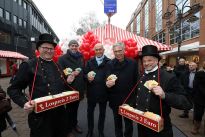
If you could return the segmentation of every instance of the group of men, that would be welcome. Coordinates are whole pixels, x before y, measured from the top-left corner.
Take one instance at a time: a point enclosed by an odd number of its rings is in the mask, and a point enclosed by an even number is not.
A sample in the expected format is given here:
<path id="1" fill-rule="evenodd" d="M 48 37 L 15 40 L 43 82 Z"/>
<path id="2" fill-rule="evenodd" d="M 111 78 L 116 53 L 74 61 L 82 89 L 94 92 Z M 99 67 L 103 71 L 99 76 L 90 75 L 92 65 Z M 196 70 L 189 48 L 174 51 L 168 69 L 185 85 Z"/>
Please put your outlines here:
<path id="1" fill-rule="evenodd" d="M 187 98 L 192 102 L 193 108 L 192 110 L 194 111 L 193 116 L 194 125 L 191 131 L 192 134 L 198 134 L 202 119 L 204 113 L 205 103 L 203 98 L 205 97 L 204 89 L 205 89 L 204 83 L 205 79 L 205 71 L 204 73 L 205 65 L 205 61 L 203 61 L 202 67 L 203 68 L 198 70 L 197 63 L 192 61 L 187 64 L 184 62 L 186 62 L 185 58 L 181 57 L 180 59 L 179 57 L 178 65 L 175 67 L 174 72 L 174 73 L 177 77 L 181 83 L 187 95 Z M 189 118 L 189 110 L 187 109 L 188 110 L 184 110 L 182 114 L 178 116 L 181 118 Z M 205 134 L 205 130 L 204 128 L 204 132 Z"/>
<path id="2" fill-rule="evenodd" d="M 40 57 L 22 63 L 16 76 L 7 91 L 13 101 L 28 112 L 28 121 L 30 129 L 30 137 L 74 137 L 73 130 L 79 133 L 83 133 L 77 122 L 77 113 L 79 102 L 83 99 L 85 92 L 87 96 L 87 106 L 88 132 L 86 137 L 94 137 L 93 131 L 94 129 L 94 109 L 98 103 L 100 112 L 99 116 L 98 125 L 99 137 L 105 137 L 104 132 L 104 126 L 107 102 L 109 102 L 109 106 L 113 112 L 115 131 L 115 137 L 133 137 L 133 122 L 127 118 L 123 118 L 118 113 L 119 106 L 125 103 L 142 111 L 149 111 L 162 116 L 164 120 L 164 129 L 159 133 L 138 124 L 138 137 L 173 137 L 173 134 L 171 122 L 169 115 L 172 107 L 185 110 L 191 109 L 191 105 L 185 96 L 185 92 L 175 76 L 159 68 L 159 62 L 160 58 L 157 47 L 151 45 L 147 45 L 142 48 L 142 53 L 139 57 L 144 69 L 142 76 L 139 75 L 137 61 L 128 58 L 124 56 L 125 48 L 123 43 L 115 43 L 113 46 L 113 51 L 115 58 L 111 60 L 104 55 L 104 49 L 102 44 L 96 44 L 94 48 L 96 57 L 89 59 L 84 67 L 83 57 L 78 51 L 79 44 L 76 40 L 72 40 L 68 43 L 69 48 L 66 54 L 59 58 L 57 63 L 53 62 L 52 58 L 54 54 L 55 43 L 52 35 L 48 34 L 40 34 L 36 47 L 40 53 Z M 69 103 L 65 106 L 61 106 L 38 114 L 34 112 L 34 102 L 31 100 L 44 96 L 57 94 L 72 89 L 79 91 L 80 95 L 80 100 L 73 103 Z M 154 80 L 158 82 L 158 85 L 149 89 L 144 86 L 145 82 L 149 80 Z M 22 90 L 29 86 L 30 96 L 29 94 L 30 100 L 22 93 Z M 63 70 L 68 69 L 66 68 L 73 69 L 72 73 L 66 75 Z M 138 80 L 139 82 L 135 90 L 127 100 L 127 97 L 133 89 Z M 111 75 L 115 75 L 117 79 L 106 79 Z M 123 133 L 123 120 L 124 119 L 125 130 Z M 160 110 L 160 102 L 163 104 Z M 91 76 L 90 72 L 93 72 Z"/>

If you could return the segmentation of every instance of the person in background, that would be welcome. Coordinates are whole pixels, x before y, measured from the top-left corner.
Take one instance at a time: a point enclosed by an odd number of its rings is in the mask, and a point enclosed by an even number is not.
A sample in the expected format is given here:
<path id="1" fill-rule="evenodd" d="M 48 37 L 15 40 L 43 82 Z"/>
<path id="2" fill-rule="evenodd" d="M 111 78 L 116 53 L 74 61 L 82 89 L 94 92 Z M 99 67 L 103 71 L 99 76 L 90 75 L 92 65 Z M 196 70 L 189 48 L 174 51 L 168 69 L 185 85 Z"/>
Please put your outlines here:
<path id="1" fill-rule="evenodd" d="M 125 50 L 124 44 L 119 42 L 113 45 L 113 50 L 115 58 L 107 63 L 106 74 L 107 79 L 111 74 L 115 75 L 117 79 L 116 80 L 112 79 L 106 81 L 106 85 L 108 88 L 108 97 L 109 105 L 113 112 L 115 129 L 115 136 L 118 137 L 132 137 L 133 135 L 133 123 L 130 119 L 124 118 L 125 130 L 123 135 L 123 133 L 122 116 L 118 114 L 118 110 L 120 105 L 122 105 L 127 97 L 128 96 L 137 80 L 138 76 L 138 68 L 137 64 L 134 60 L 127 58 L 124 56 Z M 132 95 L 125 103 L 130 105 L 134 103 L 134 95 Z"/>
<path id="2" fill-rule="evenodd" d="M 54 40 L 54 37 L 50 34 L 44 33 L 39 36 L 39 39 L 36 45 L 36 49 L 40 52 L 40 58 L 34 58 L 25 62 L 21 64 L 15 78 L 14 79 L 9 87 L 8 86 L 7 92 L 10 97 L 14 102 L 25 110 L 28 114 L 28 122 L 30 130 L 30 137 L 66 137 L 67 135 L 66 129 L 67 125 L 66 120 L 67 116 L 66 115 L 66 110 L 64 106 L 60 106 L 40 113 L 35 113 L 34 110 L 35 105 L 33 100 L 45 96 L 58 94 L 66 91 L 71 89 L 67 88 L 67 83 L 63 78 L 63 73 L 58 66 L 52 59 L 54 55 L 54 49 L 57 44 Z M 24 95 L 22 90 L 29 87 L 30 95 L 29 99 Z"/>
<path id="3" fill-rule="evenodd" d="M 185 59 L 186 58 L 180 57 L 178 61 L 178 65 L 176 66 L 175 67 L 173 71 L 178 79 L 180 80 L 182 74 L 186 72 L 187 70 L 188 72 L 188 68 L 186 64 L 184 63 L 186 62 Z"/>
<path id="4" fill-rule="evenodd" d="M 191 133 L 195 135 L 199 133 L 199 131 L 201 124 L 202 118 L 204 114 L 205 108 L 205 61 L 203 61 L 202 68 L 202 69 L 197 72 L 196 71 L 194 83 L 193 85 L 194 99 L 194 125 L 192 129 Z M 205 133 L 205 126 L 204 127 L 204 135 Z M 204 123 L 205 124 L 205 120 Z"/>
<path id="5" fill-rule="evenodd" d="M 73 77 L 69 83 L 71 87 L 72 87 L 80 93 L 80 100 L 67 104 L 66 108 L 68 116 L 68 125 L 69 123 L 68 132 L 68 137 L 73 137 L 74 135 L 72 131 L 74 130 L 75 131 L 78 133 L 82 133 L 83 132 L 81 128 L 78 125 L 78 119 L 77 121 L 78 115 L 78 109 L 80 102 L 84 97 L 84 95 L 86 88 L 86 83 L 84 77 L 84 65 L 83 58 L 82 54 L 78 51 L 79 45 L 77 41 L 75 40 L 71 40 L 68 45 L 69 49 L 68 48 L 67 53 L 59 58 L 58 63 L 59 63 L 62 70 L 68 69 L 72 70 L 72 71 L 71 75 L 67 75 L 66 73 L 67 76 L 73 76 Z"/>
<path id="6" fill-rule="evenodd" d="M 104 137 L 104 126 L 106 110 L 107 100 L 107 92 L 105 82 L 104 84 L 106 77 L 105 73 L 106 65 L 107 63 L 110 59 L 105 56 L 104 53 L 104 48 L 102 44 L 99 43 L 95 45 L 94 49 L 95 53 L 95 57 L 90 59 L 87 63 L 85 68 L 85 72 L 87 80 L 87 102 L 88 106 L 87 110 L 88 128 L 88 132 L 86 137 L 93 137 L 94 121 L 94 113 L 95 107 L 97 103 L 99 104 L 99 108 L 100 112 L 99 111 L 98 126 L 99 137 Z M 93 75 L 92 73 L 93 71 Z"/>
<path id="7" fill-rule="evenodd" d="M 6 118 L 6 113 L 2 113 L 2 115 L 0 112 L 0 137 L 2 137 L 1 134 L 7 127 Z M 2 89 L 1 84 L 0 86 L 0 101 L 4 99 L 5 99 L 6 95 L 5 91 Z"/>
<path id="8" fill-rule="evenodd" d="M 193 88 L 193 86 L 195 74 L 197 70 L 197 64 L 194 62 L 190 62 L 189 65 L 189 71 L 185 71 L 181 76 L 181 78 L 180 78 L 182 83 L 181 83 L 185 90 L 185 91 L 187 94 L 188 99 L 192 102 L 193 102 L 194 93 Z M 181 118 L 187 118 L 189 117 L 188 113 L 189 115 L 189 110 L 184 110 L 184 112 L 180 115 L 178 116 Z"/>
<path id="9" fill-rule="evenodd" d="M 135 105 L 136 109 L 137 109 L 144 112 L 150 112 L 154 113 L 163 117 L 164 124 L 163 122 L 164 127 L 162 131 L 158 132 L 152 130 L 142 125 L 138 124 L 138 136 L 141 137 L 173 137 L 173 133 L 172 126 L 169 114 L 171 113 L 171 107 L 173 107 L 179 109 L 189 109 L 191 108 L 191 104 L 187 99 L 185 95 L 185 93 L 183 89 L 175 75 L 169 73 L 164 70 L 159 68 L 159 64 L 158 64 L 161 58 L 158 51 L 157 47 L 153 45 L 145 45 L 142 49 L 142 54 L 138 57 L 141 59 L 143 67 L 144 67 L 144 73 L 140 79 L 138 86 L 137 84 L 136 93 L 136 101 Z M 155 85 L 150 87 L 146 87 L 144 84 L 150 80 L 155 80 L 158 84 Z M 160 104 L 160 98 L 162 102 L 162 107 Z M 162 116 L 161 114 L 162 111 Z"/>

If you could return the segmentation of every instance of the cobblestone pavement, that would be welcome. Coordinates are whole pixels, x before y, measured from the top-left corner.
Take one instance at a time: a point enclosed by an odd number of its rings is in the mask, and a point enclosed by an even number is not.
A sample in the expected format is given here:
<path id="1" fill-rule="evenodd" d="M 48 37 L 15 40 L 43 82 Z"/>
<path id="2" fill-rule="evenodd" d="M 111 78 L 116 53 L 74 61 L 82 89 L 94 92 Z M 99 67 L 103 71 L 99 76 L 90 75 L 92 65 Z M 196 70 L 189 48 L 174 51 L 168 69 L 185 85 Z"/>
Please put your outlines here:
<path id="1" fill-rule="evenodd" d="M 189 137 L 205 137 L 202 130 L 204 129 L 204 121 L 199 135 L 192 135 L 190 132 L 191 129 L 193 124 L 192 121 L 193 112 L 190 112 L 189 118 L 187 119 L 182 119 L 177 116 L 183 112 L 180 110 L 172 109 L 171 117 L 172 119 L 172 123 L 180 130 Z M 13 107 L 12 111 L 10 112 L 9 113 L 13 120 L 14 121 L 15 121 L 20 137 L 29 137 L 29 130 L 27 122 L 27 116 L 26 112 L 24 112 L 22 108 L 19 107 L 13 103 L 12 105 Z M 85 116 L 79 118 L 79 125 L 81 125 L 84 129 L 84 133 L 80 135 L 77 136 L 79 137 L 83 137 L 86 132 L 87 128 L 86 123 L 86 116 Z M 2 133 L 2 137 L 17 137 L 17 135 L 12 131 L 11 127 L 9 127 Z M 6 91 L 9 82 L 9 78 L 0 78 L 0 83 L 4 90 Z M 106 126 L 105 129 L 106 133 L 108 130 L 108 133 L 114 131 L 114 127 Z M 111 121 L 106 122 L 109 123 L 106 125 L 109 125 L 113 123 L 112 119 Z M 111 113 L 109 111 L 107 115 L 111 115 Z M 108 135 L 107 133 L 107 137 L 111 137 Z M 136 125 L 134 129 L 135 131 L 136 127 Z M 176 136 L 174 137 L 180 137 L 178 136 L 174 135 Z M 133 134 L 136 134 L 136 130 L 135 133 Z M 86 100 L 82 101 L 85 102 L 85 101 Z M 86 110 L 85 107 L 84 110 Z"/>

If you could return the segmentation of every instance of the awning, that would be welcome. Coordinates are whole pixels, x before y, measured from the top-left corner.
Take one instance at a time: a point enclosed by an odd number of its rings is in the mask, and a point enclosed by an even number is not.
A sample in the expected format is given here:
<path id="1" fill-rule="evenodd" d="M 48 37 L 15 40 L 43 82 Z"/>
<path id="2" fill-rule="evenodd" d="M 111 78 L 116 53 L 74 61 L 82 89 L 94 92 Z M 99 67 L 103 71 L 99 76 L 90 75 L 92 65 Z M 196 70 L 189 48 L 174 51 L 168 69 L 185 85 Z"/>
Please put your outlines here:
<path id="1" fill-rule="evenodd" d="M 199 45 L 199 42 L 195 42 L 193 43 L 189 43 L 191 44 L 184 45 L 180 47 L 180 53 L 189 52 L 199 51 L 199 48 L 204 48 L 205 46 L 205 45 Z M 178 47 L 173 48 L 172 50 L 160 53 L 162 55 L 167 55 L 176 54 L 178 51 Z"/>
<path id="2" fill-rule="evenodd" d="M 100 42 L 101 40 L 102 44 L 104 44 L 108 41 L 112 43 L 115 43 L 119 41 L 130 39 L 130 38 L 135 40 L 137 43 L 138 50 L 141 51 L 142 47 L 145 45 L 154 45 L 159 48 L 157 49 L 160 51 L 164 51 L 171 50 L 172 48 L 171 46 L 167 45 L 151 40 L 148 39 L 143 37 L 137 36 L 137 35 L 130 32 L 122 29 L 110 24 L 106 24 L 105 26 L 97 28 L 97 29 L 92 30 L 97 37 Z"/>
<path id="3" fill-rule="evenodd" d="M 21 54 L 21 53 L 10 51 L 6 51 L 0 50 L 0 58 L 10 58 L 23 59 L 28 59 L 28 57 Z"/>

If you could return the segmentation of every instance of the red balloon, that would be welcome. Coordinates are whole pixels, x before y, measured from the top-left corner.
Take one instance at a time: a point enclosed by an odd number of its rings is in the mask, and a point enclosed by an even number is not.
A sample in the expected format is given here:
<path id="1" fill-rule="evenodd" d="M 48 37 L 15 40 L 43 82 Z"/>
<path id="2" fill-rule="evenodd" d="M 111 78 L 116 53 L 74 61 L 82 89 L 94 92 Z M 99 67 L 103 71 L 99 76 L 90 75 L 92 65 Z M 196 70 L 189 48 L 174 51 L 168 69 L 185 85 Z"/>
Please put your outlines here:
<path id="1" fill-rule="evenodd" d="M 35 50 L 35 54 L 37 58 L 38 57 L 40 56 L 40 52 L 37 50 Z"/>
<path id="2" fill-rule="evenodd" d="M 90 56 L 89 52 L 86 52 L 86 51 L 82 53 L 85 60 L 87 60 L 91 57 Z"/>

